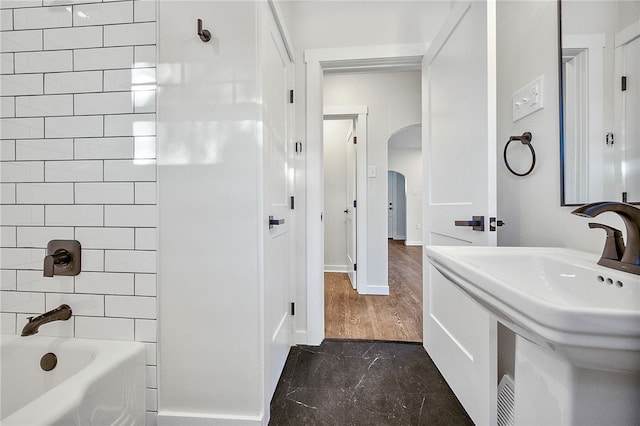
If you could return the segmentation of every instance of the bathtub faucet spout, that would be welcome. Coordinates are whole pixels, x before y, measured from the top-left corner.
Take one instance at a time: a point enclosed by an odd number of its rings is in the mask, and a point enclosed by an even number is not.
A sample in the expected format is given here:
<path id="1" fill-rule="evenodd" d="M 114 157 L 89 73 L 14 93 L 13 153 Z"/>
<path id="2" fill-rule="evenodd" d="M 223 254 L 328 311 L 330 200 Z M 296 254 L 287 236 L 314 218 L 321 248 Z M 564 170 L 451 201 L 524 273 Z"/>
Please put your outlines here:
<path id="1" fill-rule="evenodd" d="M 72 311 L 69 305 L 63 304 L 54 309 L 36 317 L 28 317 L 28 322 L 23 328 L 21 336 L 29 336 L 38 333 L 39 327 L 47 323 L 54 321 L 59 321 L 68 320 L 72 315 Z"/>

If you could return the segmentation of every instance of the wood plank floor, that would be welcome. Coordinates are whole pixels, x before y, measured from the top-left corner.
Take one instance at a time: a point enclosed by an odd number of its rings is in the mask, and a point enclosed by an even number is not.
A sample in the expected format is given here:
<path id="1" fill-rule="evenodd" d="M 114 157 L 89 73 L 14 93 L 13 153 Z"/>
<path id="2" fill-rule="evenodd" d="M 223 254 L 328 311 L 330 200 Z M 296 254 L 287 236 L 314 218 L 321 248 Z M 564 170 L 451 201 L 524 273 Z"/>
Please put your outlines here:
<path id="1" fill-rule="evenodd" d="M 405 246 L 402 241 L 389 240 L 389 280 L 390 296 L 359 295 L 352 287 L 346 273 L 325 273 L 325 338 L 386 340 L 393 341 L 422 342 L 422 246 Z"/>

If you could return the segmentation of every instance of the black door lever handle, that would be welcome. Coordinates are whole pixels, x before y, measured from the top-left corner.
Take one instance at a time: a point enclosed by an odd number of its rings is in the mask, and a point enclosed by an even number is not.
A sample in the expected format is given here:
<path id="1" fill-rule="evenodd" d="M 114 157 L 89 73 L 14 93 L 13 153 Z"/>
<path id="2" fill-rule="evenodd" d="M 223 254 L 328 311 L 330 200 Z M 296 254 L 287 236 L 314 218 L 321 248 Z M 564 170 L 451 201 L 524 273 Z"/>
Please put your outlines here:
<path id="1" fill-rule="evenodd" d="M 471 221 L 456 220 L 455 223 L 454 221 L 455 226 L 467 226 L 472 227 L 474 231 L 484 231 L 484 216 L 473 216 Z"/>

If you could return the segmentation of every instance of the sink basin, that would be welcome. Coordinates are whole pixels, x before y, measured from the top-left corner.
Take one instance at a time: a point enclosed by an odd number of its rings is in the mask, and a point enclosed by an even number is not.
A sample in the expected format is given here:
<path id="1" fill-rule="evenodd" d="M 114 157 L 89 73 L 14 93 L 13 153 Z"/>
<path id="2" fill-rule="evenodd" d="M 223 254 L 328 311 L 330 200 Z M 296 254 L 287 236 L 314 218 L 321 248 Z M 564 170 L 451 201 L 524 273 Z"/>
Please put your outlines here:
<path id="1" fill-rule="evenodd" d="M 584 368 L 625 372 L 640 372 L 640 276 L 607 268 L 597 265 L 599 256 L 562 248 L 492 247 L 462 247 L 428 246 L 425 251 L 431 264 L 446 277 L 496 316 L 498 320 L 521 336 L 546 348 L 576 366 Z"/>

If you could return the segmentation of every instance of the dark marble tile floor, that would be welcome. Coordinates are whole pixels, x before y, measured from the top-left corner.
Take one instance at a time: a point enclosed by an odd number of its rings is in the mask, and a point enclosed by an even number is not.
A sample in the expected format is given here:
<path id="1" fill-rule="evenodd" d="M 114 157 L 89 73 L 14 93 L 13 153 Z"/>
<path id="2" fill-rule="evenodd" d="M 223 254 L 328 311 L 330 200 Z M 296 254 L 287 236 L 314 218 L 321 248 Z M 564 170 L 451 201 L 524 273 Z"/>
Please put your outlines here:
<path id="1" fill-rule="evenodd" d="M 423 425 L 474 425 L 425 351 L 421 344 L 390 342 L 342 340 L 326 340 L 319 346 L 296 346 L 291 349 L 271 404 L 271 426 L 346 425 L 360 426 Z"/>

